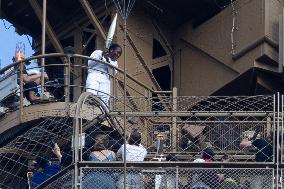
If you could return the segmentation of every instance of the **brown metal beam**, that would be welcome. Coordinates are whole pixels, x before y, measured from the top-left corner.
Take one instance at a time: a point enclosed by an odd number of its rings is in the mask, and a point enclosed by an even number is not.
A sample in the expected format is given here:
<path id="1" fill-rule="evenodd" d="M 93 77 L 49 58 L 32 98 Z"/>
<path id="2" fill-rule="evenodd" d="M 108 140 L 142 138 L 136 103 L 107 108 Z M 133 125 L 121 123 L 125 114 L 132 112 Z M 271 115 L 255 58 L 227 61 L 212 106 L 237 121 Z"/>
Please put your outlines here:
<path id="1" fill-rule="evenodd" d="M 46 31 L 49 38 L 52 44 L 55 48 L 57 52 L 63 53 L 64 51 L 62 46 L 55 33 L 50 24 L 48 20 L 46 20 Z M 43 14 L 42 9 L 36 0 L 29 0 L 30 3 L 32 7 L 35 12 L 35 13 L 39 19 L 42 25 L 42 16 Z"/>
<path id="2" fill-rule="evenodd" d="M 147 64 L 141 55 L 138 49 L 135 45 L 133 41 L 129 35 L 130 34 L 126 33 L 126 37 L 128 41 L 135 53 L 138 59 L 146 71 L 148 75 L 153 83 L 156 89 L 154 90 L 162 90 L 160 86 L 152 73 L 152 71 Z M 123 31 L 123 26 L 121 25 L 119 25 L 122 31 Z"/>
<path id="3" fill-rule="evenodd" d="M 106 33 L 99 20 L 92 9 L 91 8 L 91 7 L 88 1 L 86 0 L 80 0 L 81 3 L 83 7 L 91 22 L 95 28 L 98 28 L 100 34 L 105 41 L 107 37 L 106 38 Z"/>
<path id="4" fill-rule="evenodd" d="M 158 23 L 154 20 L 153 19 L 152 23 L 159 36 L 161 37 L 161 42 L 162 42 L 161 44 L 165 49 L 169 55 L 170 54 L 173 57 L 174 56 L 174 52 L 173 48 L 162 31 L 158 25 Z"/>

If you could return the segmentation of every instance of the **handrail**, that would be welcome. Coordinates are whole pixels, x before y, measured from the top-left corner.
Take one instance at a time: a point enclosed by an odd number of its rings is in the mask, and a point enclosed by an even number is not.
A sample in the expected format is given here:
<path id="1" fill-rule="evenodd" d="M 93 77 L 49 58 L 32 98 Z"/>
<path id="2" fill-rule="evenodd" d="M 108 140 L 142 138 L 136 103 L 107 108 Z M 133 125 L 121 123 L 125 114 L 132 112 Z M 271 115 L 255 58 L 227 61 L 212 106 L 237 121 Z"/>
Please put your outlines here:
<path id="1" fill-rule="evenodd" d="M 5 67 L 0 70 L 0 74 L 3 73 L 11 68 L 20 64 L 24 62 L 27 62 L 34 59 L 44 58 L 57 57 L 68 57 L 66 56 L 77 58 L 81 58 L 89 60 L 93 60 L 99 62 L 103 64 L 105 64 L 114 69 L 115 69 L 121 73 L 123 73 L 123 70 L 114 66 L 111 64 L 107 62 L 100 60 L 92 58 L 91 58 L 88 56 L 77 54 L 73 54 L 55 53 L 49 53 L 51 54 L 47 54 L 34 56 L 29 57 L 22 60 L 17 61 Z M 143 83 L 137 80 L 130 75 L 126 73 L 126 76 L 133 81 L 137 83 L 146 89 L 152 92 L 154 92 L 154 90 L 150 88 Z"/>
<path id="2" fill-rule="evenodd" d="M 107 62 L 100 60 L 92 58 L 91 58 L 88 56 L 76 54 L 74 54 L 70 57 L 79 58 L 83 58 L 89 60 L 93 60 L 99 62 L 103 64 L 105 64 L 114 69 L 120 72 L 120 73 L 124 73 L 124 71 L 122 69 L 118 68 Z M 148 90 L 152 92 L 154 92 L 154 90 L 150 88 L 141 82 L 137 80 L 130 75 L 126 73 L 126 76 L 132 80 L 132 81 L 136 82 Z"/>
<path id="3" fill-rule="evenodd" d="M 0 74 L 2 74 L 6 71 L 13 67 L 18 65 L 23 62 L 27 62 L 34 59 L 44 58 L 55 57 L 63 57 L 67 56 L 66 54 L 62 53 L 49 53 L 51 54 L 47 54 L 41 55 L 33 56 L 26 58 L 25 59 L 14 62 L 13 63 L 9 65 L 4 67 L 5 68 L 0 69 Z"/>

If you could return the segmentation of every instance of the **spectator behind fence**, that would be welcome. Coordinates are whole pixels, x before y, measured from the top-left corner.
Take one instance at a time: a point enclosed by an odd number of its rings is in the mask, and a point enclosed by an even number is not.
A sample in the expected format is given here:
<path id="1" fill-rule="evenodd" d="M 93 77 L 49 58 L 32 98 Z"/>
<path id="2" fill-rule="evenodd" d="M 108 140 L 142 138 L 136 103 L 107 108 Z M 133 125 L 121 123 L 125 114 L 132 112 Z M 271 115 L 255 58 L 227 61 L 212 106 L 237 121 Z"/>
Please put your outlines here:
<path id="1" fill-rule="evenodd" d="M 209 170 L 203 169 L 205 170 L 200 170 L 200 172 L 196 173 L 193 177 L 190 186 L 189 185 L 188 189 L 198 189 L 200 188 L 205 189 L 219 189 L 220 181 L 221 180 L 223 179 L 223 175 L 221 174 L 219 174 L 213 170 Z M 214 156 L 215 154 L 212 149 L 211 149 L 207 147 L 202 152 L 202 158 L 198 158 L 193 161 L 196 163 L 208 163 L 213 162 L 215 161 Z"/>
<path id="2" fill-rule="evenodd" d="M 96 171 L 95 169 L 95 171 L 88 174 L 83 177 L 84 182 L 83 183 L 82 188 L 87 189 L 95 189 L 93 188 L 100 189 L 116 189 L 116 185 L 115 180 L 112 175 L 111 173 L 107 173 L 103 170 Z M 90 155 L 90 161 L 97 161 L 101 162 L 110 161 L 115 161 L 116 159 L 114 151 L 108 150 L 109 139 L 107 135 L 97 135 L 95 139 L 94 150 Z"/>
<path id="3" fill-rule="evenodd" d="M 126 153 L 124 156 L 124 146 L 123 144 L 119 150 L 118 149 L 117 155 L 122 157 L 123 160 L 128 161 L 144 161 L 145 158 L 147 154 L 147 150 L 146 149 L 141 143 L 141 134 L 138 129 L 133 129 L 128 139 L 128 141 L 126 145 Z M 143 189 L 144 185 L 142 176 L 138 173 L 130 173 L 126 175 L 126 189 Z M 124 176 L 122 175 L 119 180 L 118 183 L 118 188 L 120 189 L 124 188 Z"/>
<path id="4" fill-rule="evenodd" d="M 202 158 L 198 158 L 193 161 L 193 162 L 197 163 L 212 162 L 214 161 L 214 155 L 215 155 L 212 149 L 208 148 L 205 148 L 202 152 Z"/>
<path id="5" fill-rule="evenodd" d="M 109 139 L 107 135 L 97 135 L 95 141 L 94 147 L 94 151 L 90 153 L 90 161 L 115 161 L 116 159 L 115 153 L 113 151 L 109 150 L 108 151 Z"/>
<path id="6" fill-rule="evenodd" d="M 257 149 L 257 153 L 255 155 L 255 161 L 258 162 L 272 162 L 273 156 L 273 148 L 272 144 L 273 138 L 273 134 L 272 130 L 266 137 L 261 137 L 257 138 L 258 134 L 259 136 L 259 131 L 256 131 L 253 136 L 248 140 L 243 140 L 240 144 L 240 148 L 243 148 L 241 149 L 248 147 L 253 146 Z"/>
<path id="7" fill-rule="evenodd" d="M 36 163 L 36 169 L 32 177 L 32 183 L 33 187 L 36 187 L 41 184 L 48 179 L 59 172 L 61 168 L 61 164 L 60 166 L 62 156 L 61 153 L 59 146 L 55 143 L 53 151 L 54 154 L 59 161 L 59 164 L 50 162 L 49 158 L 37 158 Z"/>
<path id="8" fill-rule="evenodd" d="M 255 161 L 258 162 L 272 162 L 273 160 L 273 148 L 272 144 L 273 138 L 273 131 L 269 132 L 267 136 L 265 137 L 260 137 L 259 134 L 259 130 L 257 130 L 252 137 L 247 140 L 243 140 L 240 144 L 240 148 L 244 148 L 248 147 L 253 146 L 257 149 L 257 151 L 255 155 Z M 265 185 L 265 180 L 264 176 L 260 175 L 255 175 L 257 176 L 254 176 L 253 180 L 250 184 L 252 189 L 253 188 L 263 188 L 264 183 Z"/>

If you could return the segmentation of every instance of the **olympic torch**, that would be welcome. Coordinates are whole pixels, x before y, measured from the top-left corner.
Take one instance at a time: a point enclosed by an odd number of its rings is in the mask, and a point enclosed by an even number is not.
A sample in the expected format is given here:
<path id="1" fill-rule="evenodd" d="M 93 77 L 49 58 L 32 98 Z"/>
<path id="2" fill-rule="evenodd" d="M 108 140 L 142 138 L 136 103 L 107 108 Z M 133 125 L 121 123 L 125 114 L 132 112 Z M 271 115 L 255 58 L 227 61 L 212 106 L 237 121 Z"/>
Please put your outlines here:
<path id="1" fill-rule="evenodd" d="M 111 24 L 108 32 L 107 37 L 105 44 L 105 48 L 107 48 L 107 50 L 110 46 L 112 42 L 116 27 L 117 19 L 117 13 L 116 13 L 114 18 Z"/>

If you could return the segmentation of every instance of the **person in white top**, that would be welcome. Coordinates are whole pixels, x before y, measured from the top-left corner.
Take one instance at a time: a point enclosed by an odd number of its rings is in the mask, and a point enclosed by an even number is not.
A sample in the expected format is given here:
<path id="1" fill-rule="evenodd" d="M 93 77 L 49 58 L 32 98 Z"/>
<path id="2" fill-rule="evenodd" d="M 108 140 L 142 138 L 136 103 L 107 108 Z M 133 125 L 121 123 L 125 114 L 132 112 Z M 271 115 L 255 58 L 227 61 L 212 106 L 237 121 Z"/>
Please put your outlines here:
<path id="1" fill-rule="evenodd" d="M 124 158 L 124 143 L 118 151 L 116 155 L 122 157 L 123 160 L 130 161 L 144 161 L 145 158 L 147 154 L 147 152 L 146 148 L 142 145 L 141 144 L 141 133 L 137 130 L 139 129 L 133 129 L 133 130 L 129 137 L 128 142 L 126 145 L 126 154 Z M 131 172 L 126 175 L 126 180 L 124 183 L 124 177 L 122 174 L 118 181 L 118 189 L 125 189 L 123 188 L 130 189 L 143 189 L 145 188 L 144 184 L 143 177 L 140 173 L 135 172 Z"/>
<path id="2" fill-rule="evenodd" d="M 128 141 L 126 145 L 126 161 L 144 161 L 145 158 L 147 154 L 147 150 L 146 149 L 141 143 L 141 133 L 137 130 L 139 129 L 133 129 L 133 130 L 129 137 Z M 124 161 L 124 143 L 117 152 L 117 156 L 121 156 Z"/>
<path id="3" fill-rule="evenodd" d="M 89 60 L 88 63 L 88 74 L 86 82 L 86 91 L 89 92 L 93 93 L 95 95 L 99 96 L 105 103 L 108 106 L 110 91 L 110 82 L 108 65 L 93 60 Z M 104 51 L 100 50 L 96 50 L 92 53 L 90 57 L 94 59 L 100 60 L 111 64 L 116 67 L 118 67 L 117 59 L 121 56 L 122 52 L 122 48 L 117 44 L 113 44 L 108 48 L 110 49 L 105 49 Z"/>

